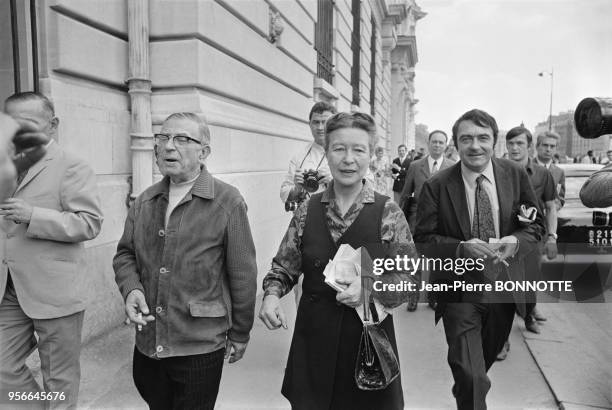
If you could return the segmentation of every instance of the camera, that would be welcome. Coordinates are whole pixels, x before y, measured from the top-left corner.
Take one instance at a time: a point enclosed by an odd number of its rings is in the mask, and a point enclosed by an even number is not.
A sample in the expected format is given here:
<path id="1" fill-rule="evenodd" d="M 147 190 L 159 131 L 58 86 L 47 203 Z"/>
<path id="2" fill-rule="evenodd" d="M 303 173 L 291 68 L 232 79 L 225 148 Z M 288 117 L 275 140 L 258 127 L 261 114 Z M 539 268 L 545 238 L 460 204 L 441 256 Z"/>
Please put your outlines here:
<path id="1" fill-rule="evenodd" d="M 585 98 L 579 103 L 575 111 L 574 118 L 576 129 L 581 137 L 588 139 L 593 139 L 608 134 L 612 134 L 612 98 L 604 98 L 598 97 L 596 98 Z"/>
<path id="2" fill-rule="evenodd" d="M 305 192 L 301 192 L 298 197 L 292 200 L 288 199 L 285 203 L 285 211 L 288 212 L 294 212 L 299 206 L 306 198 L 309 195 Z"/>
<path id="3" fill-rule="evenodd" d="M 285 212 L 294 212 L 305 199 L 311 194 L 315 192 L 319 189 L 319 180 L 322 178 L 319 174 L 317 170 L 308 170 L 303 172 L 303 185 L 304 191 L 302 191 L 296 199 L 292 200 L 287 200 L 285 203 Z"/>
<path id="4" fill-rule="evenodd" d="M 294 212 L 298 207 L 300 203 L 297 201 L 291 201 L 289 200 L 285 202 L 285 211 L 288 212 Z"/>
<path id="5" fill-rule="evenodd" d="M 319 188 L 319 180 L 320 178 L 317 170 L 308 170 L 303 173 L 304 184 L 303 182 L 304 189 L 309 193 L 315 193 Z"/>

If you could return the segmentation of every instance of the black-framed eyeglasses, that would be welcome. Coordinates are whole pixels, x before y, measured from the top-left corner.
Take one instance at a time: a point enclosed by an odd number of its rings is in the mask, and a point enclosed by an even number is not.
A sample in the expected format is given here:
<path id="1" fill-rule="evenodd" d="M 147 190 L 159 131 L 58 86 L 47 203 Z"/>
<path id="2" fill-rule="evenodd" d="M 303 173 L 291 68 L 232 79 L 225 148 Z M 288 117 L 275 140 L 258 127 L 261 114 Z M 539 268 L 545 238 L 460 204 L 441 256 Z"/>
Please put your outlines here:
<path id="1" fill-rule="evenodd" d="M 175 146 L 185 146 L 189 144 L 189 142 L 194 142 L 202 146 L 202 142 L 190 137 L 186 135 L 178 134 L 180 135 L 167 134 L 159 133 L 154 135 L 154 140 L 156 145 L 163 145 L 167 144 L 172 139 Z"/>

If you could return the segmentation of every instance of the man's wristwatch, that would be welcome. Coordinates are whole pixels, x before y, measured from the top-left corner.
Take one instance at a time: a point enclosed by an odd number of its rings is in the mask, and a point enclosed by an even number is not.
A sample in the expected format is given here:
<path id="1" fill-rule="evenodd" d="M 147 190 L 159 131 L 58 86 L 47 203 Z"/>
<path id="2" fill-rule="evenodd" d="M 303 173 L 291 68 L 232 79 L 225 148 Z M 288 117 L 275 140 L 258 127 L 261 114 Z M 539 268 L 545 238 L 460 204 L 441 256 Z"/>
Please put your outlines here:
<path id="1" fill-rule="evenodd" d="M 552 238 L 556 241 L 558 239 L 558 235 L 555 233 L 549 233 L 548 235 L 548 239 Z"/>

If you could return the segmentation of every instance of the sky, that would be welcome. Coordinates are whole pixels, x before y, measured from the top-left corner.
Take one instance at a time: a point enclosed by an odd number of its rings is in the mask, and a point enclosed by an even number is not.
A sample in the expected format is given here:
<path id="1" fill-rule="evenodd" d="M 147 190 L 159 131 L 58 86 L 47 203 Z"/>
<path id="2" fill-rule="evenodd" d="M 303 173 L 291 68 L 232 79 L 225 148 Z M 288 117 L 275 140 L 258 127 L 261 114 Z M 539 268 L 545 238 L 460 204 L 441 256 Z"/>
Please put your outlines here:
<path id="1" fill-rule="evenodd" d="M 523 122 L 532 131 L 539 122 L 548 121 L 551 80 L 550 75 L 538 76 L 541 71 L 554 71 L 553 100 L 552 109 L 554 114 L 574 109 L 583 97 L 612 97 L 612 0 L 415 0 L 427 15 L 417 22 L 416 33 L 418 56 L 415 81 L 415 97 L 420 101 L 416 106 L 416 123 L 426 124 L 430 130 L 439 129 L 450 131 L 453 123 L 463 113 L 473 108 L 483 109 L 496 118 L 500 129 L 507 130 Z"/>

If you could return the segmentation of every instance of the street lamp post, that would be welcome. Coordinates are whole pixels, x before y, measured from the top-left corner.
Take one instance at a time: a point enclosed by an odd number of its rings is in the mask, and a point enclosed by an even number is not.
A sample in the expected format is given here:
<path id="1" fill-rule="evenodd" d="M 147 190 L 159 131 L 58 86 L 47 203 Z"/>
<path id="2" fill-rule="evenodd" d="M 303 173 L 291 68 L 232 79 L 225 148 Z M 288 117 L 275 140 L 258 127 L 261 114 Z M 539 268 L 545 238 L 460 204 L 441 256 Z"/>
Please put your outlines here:
<path id="1" fill-rule="evenodd" d="M 549 115 L 549 123 L 548 130 L 551 131 L 552 129 L 552 112 L 553 92 L 554 71 L 552 67 L 550 72 L 547 71 L 543 71 L 537 74 L 541 77 L 543 77 L 545 73 L 546 74 L 550 75 L 551 81 L 550 94 Z"/>

